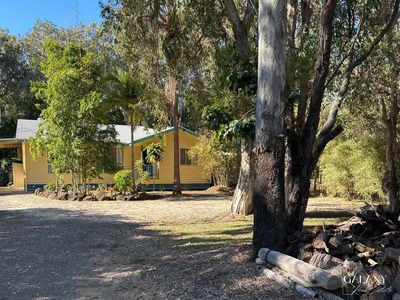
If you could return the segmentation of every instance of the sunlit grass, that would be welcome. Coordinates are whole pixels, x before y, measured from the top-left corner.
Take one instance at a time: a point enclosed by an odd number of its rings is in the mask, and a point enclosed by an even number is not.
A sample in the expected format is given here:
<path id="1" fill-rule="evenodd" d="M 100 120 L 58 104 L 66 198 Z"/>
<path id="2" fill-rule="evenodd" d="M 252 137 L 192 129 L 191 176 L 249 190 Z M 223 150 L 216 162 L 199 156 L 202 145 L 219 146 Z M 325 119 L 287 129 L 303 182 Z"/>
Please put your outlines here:
<path id="1" fill-rule="evenodd" d="M 234 245 L 242 245 L 251 244 L 253 219 L 251 216 L 245 218 L 230 220 L 218 220 L 205 223 L 196 223 L 193 219 L 193 223 L 171 224 L 160 224 L 151 226 L 151 228 L 161 233 L 161 236 L 157 242 L 160 246 L 169 247 L 212 247 Z M 305 219 L 304 226 L 304 230 L 308 231 L 317 226 L 338 224 L 348 219 L 349 215 L 348 211 L 356 209 L 364 203 L 360 201 L 349 201 L 345 199 L 335 198 L 314 198 L 310 200 L 310 206 L 314 209 L 318 209 L 318 211 L 313 211 L 312 216 Z"/>

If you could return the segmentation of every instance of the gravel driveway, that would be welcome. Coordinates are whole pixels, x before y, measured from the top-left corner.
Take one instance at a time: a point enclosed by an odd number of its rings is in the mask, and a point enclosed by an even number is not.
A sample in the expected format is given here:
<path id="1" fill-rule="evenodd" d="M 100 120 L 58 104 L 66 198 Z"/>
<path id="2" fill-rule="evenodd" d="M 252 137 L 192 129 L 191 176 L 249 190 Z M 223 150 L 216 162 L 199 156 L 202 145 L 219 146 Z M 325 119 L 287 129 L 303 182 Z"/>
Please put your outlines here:
<path id="1" fill-rule="evenodd" d="M 167 248 L 160 241 L 160 232 L 151 229 L 149 225 L 155 222 L 186 222 L 193 221 L 193 216 L 197 215 L 206 221 L 218 218 L 229 218 L 229 200 L 217 196 L 201 199 L 184 198 L 179 201 L 167 200 L 128 202 L 104 202 L 82 203 L 44 199 L 33 195 L 0 196 L 0 282 L 0 299 L 262 299 L 298 299 L 297 294 L 291 292 L 257 274 L 253 263 L 247 261 L 248 248 L 233 246 L 186 248 Z"/>

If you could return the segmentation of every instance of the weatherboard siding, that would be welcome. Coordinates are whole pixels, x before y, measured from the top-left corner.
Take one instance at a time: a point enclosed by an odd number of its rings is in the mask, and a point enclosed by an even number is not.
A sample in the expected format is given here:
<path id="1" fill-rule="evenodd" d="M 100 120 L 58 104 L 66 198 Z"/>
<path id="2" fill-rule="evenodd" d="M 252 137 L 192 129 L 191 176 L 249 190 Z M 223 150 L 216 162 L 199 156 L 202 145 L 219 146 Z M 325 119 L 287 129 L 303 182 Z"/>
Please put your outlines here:
<path id="1" fill-rule="evenodd" d="M 47 155 L 35 158 L 34 160 L 29 150 L 29 142 L 24 142 L 22 147 L 23 161 L 23 168 L 25 173 L 27 185 L 40 185 L 55 181 L 56 177 L 54 173 L 48 173 Z M 166 146 L 164 150 L 163 157 L 159 167 L 159 178 L 150 180 L 149 184 L 155 184 L 159 185 L 168 184 L 173 184 L 173 176 L 174 170 L 173 165 L 174 161 L 173 148 L 173 131 L 166 133 Z M 196 165 L 180 165 L 181 181 L 182 184 L 207 184 L 211 181 L 203 175 L 201 165 Z M 192 148 L 196 142 L 196 137 L 181 130 L 179 134 L 180 140 L 180 148 Z M 151 143 L 159 140 L 156 138 L 146 140 L 141 143 L 135 145 L 135 161 L 142 159 L 142 149 Z M 131 169 L 131 146 L 124 146 L 124 169 Z M 102 179 L 93 179 L 91 183 L 100 184 L 113 184 L 113 174 L 101 174 Z M 64 174 L 64 181 L 67 185 L 71 183 L 71 178 L 70 174 Z"/>

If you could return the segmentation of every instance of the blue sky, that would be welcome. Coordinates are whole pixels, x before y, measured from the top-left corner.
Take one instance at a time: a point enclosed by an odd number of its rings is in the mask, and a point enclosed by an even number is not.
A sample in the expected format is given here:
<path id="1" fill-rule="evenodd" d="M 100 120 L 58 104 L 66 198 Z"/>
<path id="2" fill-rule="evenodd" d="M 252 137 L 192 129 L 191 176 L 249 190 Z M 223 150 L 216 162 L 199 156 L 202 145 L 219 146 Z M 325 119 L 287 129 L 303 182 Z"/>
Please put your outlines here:
<path id="1" fill-rule="evenodd" d="M 99 0 L 0 0 L 0 28 L 6 28 L 13 34 L 22 35 L 28 32 L 33 26 L 36 21 L 41 20 L 51 21 L 56 25 L 60 27 L 68 27 L 77 23 L 76 12 L 78 10 L 78 21 L 81 23 L 88 24 L 94 22 L 100 22 L 100 9 L 98 4 Z"/>

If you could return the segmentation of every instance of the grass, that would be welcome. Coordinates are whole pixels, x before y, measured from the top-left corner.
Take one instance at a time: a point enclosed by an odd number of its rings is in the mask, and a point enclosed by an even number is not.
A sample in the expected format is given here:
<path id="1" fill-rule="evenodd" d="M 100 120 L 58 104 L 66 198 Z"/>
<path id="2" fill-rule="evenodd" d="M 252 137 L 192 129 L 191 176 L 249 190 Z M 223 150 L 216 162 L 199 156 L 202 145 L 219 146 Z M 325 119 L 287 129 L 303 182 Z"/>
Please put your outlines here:
<path id="1" fill-rule="evenodd" d="M 241 220 L 223 221 L 217 221 L 205 223 L 182 224 L 168 225 L 156 225 L 151 228 L 163 233 L 163 235 L 158 242 L 163 246 L 170 247 L 198 247 L 203 246 L 210 247 L 224 245 L 234 245 L 251 244 L 252 217 Z"/>
<path id="2" fill-rule="evenodd" d="M 233 245 L 242 245 L 251 244 L 252 234 L 252 226 L 253 218 L 251 216 L 232 220 L 218 220 L 205 223 L 191 223 L 167 224 L 161 224 L 150 226 L 155 230 L 162 233 L 157 242 L 160 246 L 167 247 L 213 247 Z M 354 210 L 362 206 L 363 202 L 359 201 L 349 201 L 348 199 L 319 197 L 310 199 L 309 208 L 311 211 L 308 212 L 304 224 L 304 230 L 310 230 L 317 226 L 337 224 L 346 220 L 351 216 L 350 210 Z"/>

